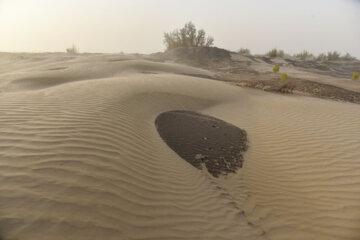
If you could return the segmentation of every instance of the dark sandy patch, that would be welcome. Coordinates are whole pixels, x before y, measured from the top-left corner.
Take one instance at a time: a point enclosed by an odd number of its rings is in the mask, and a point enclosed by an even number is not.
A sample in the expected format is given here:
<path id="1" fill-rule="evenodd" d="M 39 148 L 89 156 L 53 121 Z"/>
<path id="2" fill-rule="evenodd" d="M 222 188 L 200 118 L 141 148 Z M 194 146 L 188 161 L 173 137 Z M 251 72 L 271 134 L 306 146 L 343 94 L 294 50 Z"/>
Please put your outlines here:
<path id="1" fill-rule="evenodd" d="M 247 150 L 248 146 L 247 135 L 245 131 L 235 126 L 213 117 L 189 111 L 170 111 L 162 113 L 156 118 L 155 123 L 157 129 L 160 135 L 167 145 L 181 157 L 198 169 L 202 169 L 204 165 L 209 173 L 216 177 L 222 174 L 235 173 L 237 169 L 242 168 L 243 158 L 243 153 Z"/>

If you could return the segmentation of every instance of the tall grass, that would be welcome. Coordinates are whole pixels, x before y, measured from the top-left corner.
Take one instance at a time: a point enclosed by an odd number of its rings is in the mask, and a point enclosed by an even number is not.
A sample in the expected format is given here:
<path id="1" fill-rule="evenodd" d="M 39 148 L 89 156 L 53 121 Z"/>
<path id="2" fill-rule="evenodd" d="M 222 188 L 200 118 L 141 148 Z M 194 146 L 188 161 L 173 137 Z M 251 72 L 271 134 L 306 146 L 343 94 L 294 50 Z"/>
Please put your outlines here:
<path id="1" fill-rule="evenodd" d="M 348 53 L 347 53 L 342 56 L 341 55 L 339 52 L 335 51 L 331 51 L 326 54 L 324 53 L 319 54 L 315 59 L 317 61 L 334 61 L 343 60 L 347 61 L 356 60 L 356 58 L 351 55 Z"/>

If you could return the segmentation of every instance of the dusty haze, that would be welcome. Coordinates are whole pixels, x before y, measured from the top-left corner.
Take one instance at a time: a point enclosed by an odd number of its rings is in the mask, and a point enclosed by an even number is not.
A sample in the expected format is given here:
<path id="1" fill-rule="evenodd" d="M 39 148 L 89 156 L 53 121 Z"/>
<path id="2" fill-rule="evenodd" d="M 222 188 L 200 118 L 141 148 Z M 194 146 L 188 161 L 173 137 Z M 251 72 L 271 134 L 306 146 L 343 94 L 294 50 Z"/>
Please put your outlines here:
<path id="1" fill-rule="evenodd" d="M 292 54 L 306 49 L 315 54 L 332 50 L 350 53 L 360 58 L 359 1 L 334 0 L 304 1 L 184 1 L 46 0 L 0 0 L 0 240 L 158 240 L 162 239 L 197 240 L 360 240 L 360 83 L 355 72 L 360 72 L 360 60 L 343 58 L 336 61 L 312 61 L 299 58 L 257 56 L 227 51 L 247 47 L 254 53 L 263 53 L 276 46 Z M 215 38 L 215 47 L 182 47 L 152 54 L 165 49 L 162 43 L 163 33 L 182 26 L 190 20 Z M 83 54 L 64 50 L 75 43 Z M 272 72 L 275 65 L 281 69 L 277 72 Z M 39 52 L 29 53 L 11 51 Z"/>
<path id="2" fill-rule="evenodd" d="M 35 0 L 31 1 L 21 0 L 1 0 L 0 5 L 0 51 L 24 51 L 28 52 L 63 51 L 72 44 L 76 44 L 82 52 L 135 52 L 150 53 L 164 50 L 162 39 L 163 33 L 182 26 L 186 22 L 191 20 L 200 28 L 204 28 L 210 35 L 214 36 L 216 46 L 232 50 L 237 50 L 242 47 L 250 48 L 254 53 L 263 53 L 274 47 L 280 48 L 290 53 L 295 53 L 306 49 L 316 54 L 332 50 L 337 50 L 343 53 L 348 52 L 360 58 L 360 32 L 358 28 L 360 7 L 359 1 L 349 0 L 291 1 L 280 0 L 272 1 L 241 1 L 229 0 L 220 2 L 200 0 L 196 1 L 173 1 L 157 0 L 149 1 L 139 0 L 135 1 L 125 0 L 86 1 L 82 0 L 73 1 Z"/>

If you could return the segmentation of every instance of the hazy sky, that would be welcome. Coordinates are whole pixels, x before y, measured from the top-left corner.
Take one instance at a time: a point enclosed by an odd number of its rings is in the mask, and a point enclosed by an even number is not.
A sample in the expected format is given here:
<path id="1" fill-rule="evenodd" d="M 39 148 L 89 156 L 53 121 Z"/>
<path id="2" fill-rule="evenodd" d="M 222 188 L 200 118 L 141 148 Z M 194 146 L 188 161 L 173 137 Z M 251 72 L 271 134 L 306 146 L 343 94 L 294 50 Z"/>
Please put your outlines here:
<path id="1" fill-rule="evenodd" d="M 163 33 L 181 27 L 190 20 L 199 28 L 203 28 L 207 33 L 215 38 L 215 46 L 231 50 L 237 50 L 242 47 L 251 49 L 253 53 L 263 53 L 274 47 L 280 48 L 292 54 L 306 49 L 316 54 L 332 50 L 337 50 L 343 53 L 348 52 L 360 58 L 360 0 L 253 0 L 0 0 L 0 51 L 63 51 L 74 43 L 83 52 L 129 52 L 150 53 L 164 50 L 163 39 Z"/>

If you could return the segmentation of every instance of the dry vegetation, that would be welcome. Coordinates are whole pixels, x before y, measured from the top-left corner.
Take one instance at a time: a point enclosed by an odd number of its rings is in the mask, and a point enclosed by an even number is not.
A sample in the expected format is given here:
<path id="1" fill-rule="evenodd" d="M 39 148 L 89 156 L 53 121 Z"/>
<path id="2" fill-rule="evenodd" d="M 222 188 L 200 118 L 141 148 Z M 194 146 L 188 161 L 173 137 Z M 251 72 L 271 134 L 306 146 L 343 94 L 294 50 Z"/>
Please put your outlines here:
<path id="1" fill-rule="evenodd" d="M 246 55 L 251 55 L 250 49 L 246 48 L 241 48 L 238 52 L 239 54 Z"/>
<path id="2" fill-rule="evenodd" d="M 314 55 L 305 50 L 302 52 L 294 55 L 295 58 L 303 60 L 310 60 L 314 58 Z"/>
<path id="3" fill-rule="evenodd" d="M 284 51 L 282 50 L 278 50 L 275 48 L 271 50 L 267 53 L 266 52 L 266 56 L 270 57 L 271 58 L 280 57 L 284 57 L 285 55 Z"/>
<path id="4" fill-rule="evenodd" d="M 183 47 L 208 47 L 213 45 L 214 40 L 212 37 L 208 36 L 206 38 L 206 34 L 203 29 L 197 30 L 195 26 L 192 22 L 187 22 L 183 28 L 174 30 L 174 31 L 168 33 L 164 33 L 164 44 L 166 45 L 166 49 L 169 50 L 176 48 Z"/>
<path id="5" fill-rule="evenodd" d="M 68 54 L 78 54 L 79 52 L 76 46 L 74 44 L 71 48 L 67 48 L 66 51 Z"/>
<path id="6" fill-rule="evenodd" d="M 316 81 L 313 77 L 308 78 L 306 74 L 317 74 L 317 76 L 328 76 L 332 78 L 346 78 L 355 80 L 359 79 L 359 61 L 348 53 L 343 55 L 337 51 L 332 51 L 315 55 L 306 50 L 294 55 L 287 54 L 282 50 L 275 48 L 263 55 L 252 55 L 250 49 L 246 48 L 241 48 L 236 53 L 214 47 L 210 47 L 213 43 L 213 38 L 206 37 L 204 30 L 196 30 L 195 25 L 189 22 L 182 28 L 169 33 L 165 33 L 164 40 L 167 50 L 164 54 L 160 55 L 162 61 L 171 60 L 210 70 L 216 75 L 210 78 L 219 80 L 237 83 L 238 85 L 258 88 L 267 91 L 272 91 L 284 93 L 292 93 L 323 98 L 360 103 L 360 94 L 359 92 L 326 82 Z M 261 69 L 272 69 L 272 73 L 280 73 L 280 68 L 289 69 L 279 75 L 269 74 L 268 70 L 258 70 L 257 65 Z M 292 74 L 291 69 L 304 72 L 304 79 L 298 74 Z M 243 58 L 237 58 L 235 54 L 241 55 Z"/>
<path id="7" fill-rule="evenodd" d="M 348 53 L 342 55 L 340 52 L 336 51 L 330 51 L 326 53 L 320 53 L 320 54 L 316 56 L 308 51 L 307 50 L 303 50 L 302 52 L 292 55 L 292 57 L 299 60 L 308 61 L 337 61 L 341 60 L 346 61 L 358 60 L 353 56 Z M 275 48 L 271 50 L 264 54 L 264 56 L 271 58 L 275 58 L 277 57 L 281 58 L 290 57 L 291 59 L 291 56 L 287 54 L 282 50 L 279 50 Z M 249 49 L 245 48 L 241 48 L 238 52 L 240 54 L 247 55 L 251 55 L 251 53 Z M 255 55 L 253 56 L 258 56 L 260 57 L 262 55 Z"/>
<path id="8" fill-rule="evenodd" d="M 185 47 L 209 47 L 214 45 L 214 38 L 210 36 L 206 36 L 206 32 L 202 29 L 197 30 L 194 24 L 190 21 L 181 28 L 168 33 L 164 33 L 164 39 L 163 41 L 166 46 L 166 50 L 171 50 L 176 48 Z M 304 50 L 299 53 L 292 56 L 293 58 L 305 61 L 311 60 L 316 61 L 322 62 L 327 61 L 334 61 L 343 60 L 347 61 L 356 60 L 356 58 L 348 53 L 341 55 L 341 53 L 337 51 L 330 51 L 326 53 L 321 53 L 316 56 L 308 51 Z M 270 58 L 280 58 L 291 57 L 290 55 L 285 53 L 284 50 L 274 48 L 263 55 Z M 252 56 L 250 49 L 246 48 L 240 48 L 237 52 L 242 55 Z M 72 48 L 68 48 L 66 52 L 74 54 L 78 53 L 78 51 L 74 45 Z M 254 55 L 257 56 L 262 56 L 260 55 Z"/>

